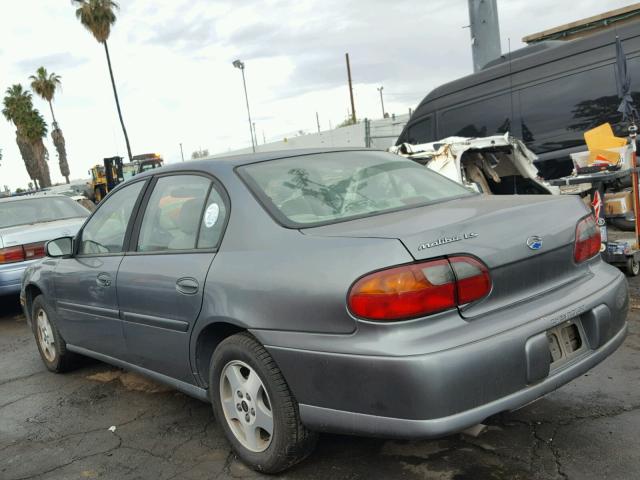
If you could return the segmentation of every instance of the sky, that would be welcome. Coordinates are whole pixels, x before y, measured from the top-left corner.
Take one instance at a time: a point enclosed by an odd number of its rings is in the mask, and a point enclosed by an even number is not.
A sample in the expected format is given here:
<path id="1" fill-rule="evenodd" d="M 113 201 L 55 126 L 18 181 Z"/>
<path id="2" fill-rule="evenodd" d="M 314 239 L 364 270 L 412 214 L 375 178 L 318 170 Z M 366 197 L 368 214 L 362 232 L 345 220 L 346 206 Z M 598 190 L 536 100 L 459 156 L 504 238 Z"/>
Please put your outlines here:
<path id="1" fill-rule="evenodd" d="M 467 0 L 206 0 L 121 0 L 117 19 L 108 42 L 118 92 L 133 154 L 158 152 L 170 163 L 181 161 L 180 143 L 187 160 L 195 150 L 207 148 L 212 154 L 250 146 L 250 138 L 241 75 L 231 64 L 237 57 L 244 62 L 250 106 L 259 142 L 280 140 L 300 130 L 316 132 L 316 111 L 323 131 L 345 120 L 350 108 L 344 53 L 350 54 L 357 117 L 381 117 L 379 86 L 383 86 L 385 111 L 400 114 L 414 108 L 432 88 L 472 72 Z M 28 78 L 40 65 L 62 77 L 62 88 L 54 99 L 55 115 L 65 137 L 72 179 L 86 178 L 90 167 L 110 156 L 127 154 L 116 110 L 104 50 L 76 19 L 72 0 L 22 0 L 18 2 L 3 1 L 0 7 L 0 93 L 16 82 L 28 87 Z M 523 36 L 632 3 L 618 0 L 583 0 L 576 2 L 549 0 L 498 0 L 502 52 L 522 47 Z M 0 187 L 25 187 L 30 182 L 15 142 L 15 127 L 0 116 Z M 50 155 L 49 168 L 54 182 L 63 182 L 51 137 L 45 140 Z M 50 124 L 48 104 L 35 96 L 34 103 Z"/>

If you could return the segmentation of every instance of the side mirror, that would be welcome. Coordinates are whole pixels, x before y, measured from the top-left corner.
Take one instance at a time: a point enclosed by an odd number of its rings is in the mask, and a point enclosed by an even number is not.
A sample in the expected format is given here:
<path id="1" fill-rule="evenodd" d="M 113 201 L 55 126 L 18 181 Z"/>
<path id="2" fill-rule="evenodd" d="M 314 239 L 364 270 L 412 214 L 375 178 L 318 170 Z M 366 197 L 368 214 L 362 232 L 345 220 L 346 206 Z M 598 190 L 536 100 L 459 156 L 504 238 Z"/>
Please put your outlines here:
<path id="1" fill-rule="evenodd" d="M 73 237 L 61 237 L 50 241 L 45 244 L 46 256 L 55 258 L 60 257 L 68 256 L 72 254 Z"/>

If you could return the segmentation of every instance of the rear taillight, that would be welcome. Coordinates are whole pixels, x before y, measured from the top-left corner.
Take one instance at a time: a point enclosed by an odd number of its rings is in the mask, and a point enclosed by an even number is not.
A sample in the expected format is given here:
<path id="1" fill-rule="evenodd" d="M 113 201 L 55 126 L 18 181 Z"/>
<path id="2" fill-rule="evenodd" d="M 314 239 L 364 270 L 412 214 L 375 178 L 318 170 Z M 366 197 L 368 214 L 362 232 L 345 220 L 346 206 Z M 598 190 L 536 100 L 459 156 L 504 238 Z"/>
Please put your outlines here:
<path id="1" fill-rule="evenodd" d="M 574 249 L 574 260 L 579 263 L 593 257 L 600 252 L 601 242 L 600 230 L 597 225 L 593 215 L 589 215 L 578 222 L 576 229 L 576 233 Z"/>
<path id="2" fill-rule="evenodd" d="M 487 295 L 491 289 L 491 282 L 487 267 L 476 259 L 464 256 L 448 258 L 390 268 L 369 274 L 356 281 L 349 291 L 348 300 L 349 309 L 356 316 L 369 319 L 394 321 L 420 317 L 436 313 L 475 301 Z"/>
<path id="3" fill-rule="evenodd" d="M 13 263 L 42 258 L 45 256 L 45 243 L 33 243 L 31 244 L 13 246 L 1 249 L 0 250 L 0 264 L 4 264 Z"/>
<path id="4" fill-rule="evenodd" d="M 23 245 L 25 256 L 25 260 L 29 260 L 33 259 L 42 258 L 45 256 L 45 243 L 33 243 L 31 244 Z"/>
<path id="5" fill-rule="evenodd" d="M 22 245 L 18 246 L 14 246 L 0 249 L 0 264 L 14 263 L 24 261 L 24 251 Z"/>
<path id="6" fill-rule="evenodd" d="M 457 287 L 457 299 L 458 305 L 462 305 L 470 303 L 480 299 L 487 295 L 491 289 L 491 279 L 487 267 L 479 261 L 471 257 L 452 257 L 449 260 L 455 274 Z"/>

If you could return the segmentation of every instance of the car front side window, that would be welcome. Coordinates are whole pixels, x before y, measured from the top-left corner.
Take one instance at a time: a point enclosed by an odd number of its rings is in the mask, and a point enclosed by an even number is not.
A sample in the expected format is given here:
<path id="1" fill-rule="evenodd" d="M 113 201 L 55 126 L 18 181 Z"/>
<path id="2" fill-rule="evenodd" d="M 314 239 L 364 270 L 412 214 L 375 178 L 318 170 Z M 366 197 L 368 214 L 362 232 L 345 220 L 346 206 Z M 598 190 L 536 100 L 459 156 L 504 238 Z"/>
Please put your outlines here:
<path id="1" fill-rule="evenodd" d="M 126 230 L 135 204 L 145 182 L 140 181 L 122 188 L 107 198 L 88 222 L 82 231 L 80 244 L 78 252 L 81 255 L 88 255 L 118 253 L 123 251 Z"/>

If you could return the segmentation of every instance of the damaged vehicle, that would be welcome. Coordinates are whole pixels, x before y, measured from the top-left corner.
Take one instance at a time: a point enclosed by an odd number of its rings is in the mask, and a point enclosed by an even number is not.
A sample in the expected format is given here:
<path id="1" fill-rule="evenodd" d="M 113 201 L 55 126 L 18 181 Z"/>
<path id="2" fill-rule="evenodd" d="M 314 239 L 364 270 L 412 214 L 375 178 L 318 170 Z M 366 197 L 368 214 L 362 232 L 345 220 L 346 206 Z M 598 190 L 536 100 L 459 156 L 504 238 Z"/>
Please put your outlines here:
<path id="1" fill-rule="evenodd" d="M 538 157 L 532 152 L 518 139 L 505 134 L 488 137 L 469 138 L 465 137 L 449 137 L 436 142 L 414 145 L 405 143 L 389 148 L 389 151 L 409 158 L 439 173 L 480 193 L 502 195 L 558 194 L 558 188 L 548 184 L 539 177 L 537 168 L 533 165 Z"/>
<path id="2" fill-rule="evenodd" d="M 311 453 L 319 431 L 404 439 L 436 438 L 464 430 L 493 415 L 520 408 L 587 372 L 621 346 L 627 332 L 628 291 L 624 274 L 600 259 L 600 234 L 592 214 L 578 197 L 553 195 L 517 196 L 481 195 L 413 161 L 387 152 L 358 149 L 322 149 L 269 152 L 174 164 L 138 175 L 113 190 L 76 234 L 47 243 L 47 258 L 29 267 L 22 280 L 21 300 L 45 366 L 54 373 L 71 369 L 75 355 L 84 355 L 144 374 L 211 404 L 221 427 L 239 457 L 256 470 L 273 473 L 289 468 Z"/>

